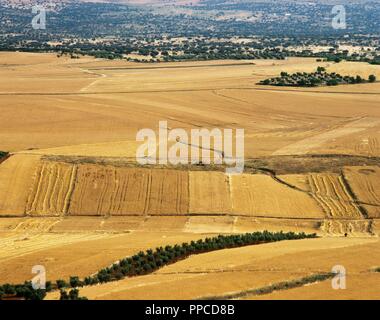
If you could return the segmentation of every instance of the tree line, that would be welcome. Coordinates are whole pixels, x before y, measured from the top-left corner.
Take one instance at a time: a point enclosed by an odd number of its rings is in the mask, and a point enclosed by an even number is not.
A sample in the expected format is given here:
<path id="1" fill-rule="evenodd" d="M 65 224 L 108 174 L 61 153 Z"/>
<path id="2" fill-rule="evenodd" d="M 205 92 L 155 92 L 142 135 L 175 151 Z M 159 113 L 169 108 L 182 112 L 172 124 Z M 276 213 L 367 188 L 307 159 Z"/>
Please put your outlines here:
<path id="1" fill-rule="evenodd" d="M 237 235 L 220 235 L 216 237 L 202 239 L 172 246 L 159 247 L 140 252 L 132 256 L 123 259 L 106 268 L 99 270 L 95 275 L 86 277 L 82 280 L 77 276 L 71 276 L 68 281 L 60 279 L 53 283 L 49 281 L 46 284 L 46 289 L 34 290 L 30 281 L 23 284 L 17 285 L 6 284 L 0 287 L 0 300 L 13 298 L 17 299 L 36 300 L 43 300 L 47 292 L 54 290 L 60 290 L 61 296 L 61 300 L 82 300 L 87 298 L 79 296 L 78 288 L 107 282 L 120 280 L 127 277 L 132 277 L 151 273 L 163 267 L 187 258 L 192 255 L 204 253 L 219 250 L 289 240 L 293 240 L 317 238 L 317 234 L 311 234 L 288 232 L 289 233 L 279 232 L 274 233 L 267 231 Z M 72 289 L 68 294 L 65 290 L 70 288 Z"/>
<path id="2" fill-rule="evenodd" d="M 90 276 L 81 280 L 76 276 L 70 278 L 68 283 L 63 280 L 57 280 L 57 286 L 59 289 L 69 287 L 73 288 L 120 280 L 127 277 L 132 277 L 151 273 L 163 267 L 184 259 L 192 255 L 210 252 L 212 251 L 239 247 L 288 240 L 316 238 L 317 234 L 293 233 L 294 232 L 285 233 L 281 232 L 273 233 L 265 231 L 261 232 L 249 233 L 241 235 L 219 235 L 218 237 L 201 239 L 197 241 L 193 241 L 179 245 L 160 247 L 140 252 L 132 256 L 123 259 L 106 268 L 100 270 L 94 276 Z"/>

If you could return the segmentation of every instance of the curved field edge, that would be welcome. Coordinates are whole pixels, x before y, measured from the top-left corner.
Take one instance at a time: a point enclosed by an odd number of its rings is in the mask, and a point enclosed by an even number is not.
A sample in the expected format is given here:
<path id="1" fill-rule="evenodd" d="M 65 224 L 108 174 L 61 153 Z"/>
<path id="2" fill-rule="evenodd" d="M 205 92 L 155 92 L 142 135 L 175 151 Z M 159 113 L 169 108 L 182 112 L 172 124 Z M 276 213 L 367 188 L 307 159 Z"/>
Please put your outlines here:
<path id="1" fill-rule="evenodd" d="M 357 274 L 363 275 L 363 280 L 370 274 L 377 275 L 368 271 L 378 264 L 379 251 L 377 239 L 344 239 L 318 238 L 286 242 L 274 243 L 217 251 L 193 256 L 187 259 L 166 267 L 150 275 L 125 279 L 120 281 L 82 288 L 81 293 L 90 299 L 103 300 L 141 300 L 150 299 L 155 300 L 178 299 L 192 300 L 207 296 L 218 296 L 262 287 L 311 275 L 330 272 L 331 268 L 338 263 L 346 267 L 349 274 L 349 289 L 353 289 L 352 299 L 360 299 L 359 291 L 351 286 L 351 277 Z M 329 299 L 329 295 L 341 296 L 332 289 L 330 280 L 310 285 L 300 287 L 309 294 L 313 293 L 316 299 Z M 252 299 L 270 299 L 274 293 L 289 297 L 288 293 L 297 289 L 285 290 L 262 296 L 252 296 Z M 59 299 L 59 291 L 48 295 L 48 299 Z M 315 291 L 321 284 L 324 284 L 325 292 Z M 373 292 L 368 298 L 373 299 L 378 296 Z M 371 282 L 367 281 L 362 287 L 371 286 Z"/>
<path id="2" fill-rule="evenodd" d="M 296 240 L 317 238 L 316 234 L 294 233 L 293 232 L 285 233 L 281 232 L 273 233 L 265 231 L 263 232 L 248 233 L 240 235 L 228 235 L 230 236 L 219 235 L 218 237 L 201 239 L 197 241 L 193 241 L 189 244 L 185 242 L 181 245 L 168 246 L 156 248 L 155 251 L 148 249 L 145 253 L 142 251 L 135 255 L 118 261 L 106 268 L 102 269 L 94 275 L 87 277 L 82 281 L 77 277 L 71 277 L 68 283 L 62 280 L 58 280 L 57 285 L 58 290 L 69 286 L 73 288 L 84 286 L 88 286 L 115 281 L 121 280 L 127 277 L 132 277 L 150 274 L 164 267 L 185 259 L 191 256 L 219 250 L 237 248 L 247 246 L 263 244 L 287 240 Z"/>
<path id="3" fill-rule="evenodd" d="M 5 284 L 0 287 L 0 299 L 10 299 L 14 298 L 32 300 L 42 300 L 46 295 L 46 293 L 56 289 L 75 288 L 122 280 L 127 277 L 131 277 L 150 274 L 165 266 L 170 265 L 194 255 L 225 249 L 236 248 L 247 246 L 263 244 L 288 240 L 310 239 L 317 238 L 317 234 L 310 234 L 289 232 L 285 233 L 281 232 L 273 233 L 266 231 L 262 232 L 247 233 L 240 235 L 219 235 L 218 237 L 201 239 L 197 241 L 193 241 L 179 245 L 159 247 L 154 250 L 149 249 L 145 252 L 141 251 L 133 256 L 119 260 L 110 266 L 99 271 L 94 275 L 89 276 L 81 280 L 76 276 L 71 276 L 69 281 L 61 280 L 57 280 L 55 284 L 47 281 L 45 289 L 34 290 L 30 281 L 23 284 L 15 284 L 17 285 Z"/>

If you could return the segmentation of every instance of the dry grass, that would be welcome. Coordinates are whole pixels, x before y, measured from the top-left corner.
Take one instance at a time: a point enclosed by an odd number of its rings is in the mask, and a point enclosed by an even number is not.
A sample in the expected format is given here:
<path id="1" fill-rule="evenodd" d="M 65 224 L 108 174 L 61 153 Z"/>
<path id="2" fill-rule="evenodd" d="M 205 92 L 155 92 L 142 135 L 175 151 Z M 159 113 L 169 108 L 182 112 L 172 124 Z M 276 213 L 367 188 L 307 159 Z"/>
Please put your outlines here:
<path id="1" fill-rule="evenodd" d="M 189 209 L 190 213 L 208 214 L 227 214 L 231 212 L 230 188 L 229 185 L 229 177 L 223 173 L 217 172 L 190 172 L 189 180 L 190 198 L 190 207 Z"/>
<path id="2" fill-rule="evenodd" d="M 54 163 L 42 162 L 37 170 L 35 180 L 33 184 L 32 190 L 29 191 L 28 201 L 26 205 L 26 213 L 29 215 L 67 215 L 76 177 L 77 167 L 70 165 L 58 163 Z"/>
<path id="3" fill-rule="evenodd" d="M 352 190 L 357 197 L 362 201 L 368 215 L 372 218 L 380 218 L 380 183 L 379 179 L 380 169 L 377 167 L 345 167 L 344 173 L 351 186 Z"/>
<path id="4" fill-rule="evenodd" d="M 38 156 L 31 156 L 17 155 L 11 157 L 0 165 L 0 215 L 25 215 L 25 205 L 28 197 L 29 189 L 32 184 L 33 175 L 38 164 L 39 158 Z"/>
<path id="5" fill-rule="evenodd" d="M 267 175 L 241 175 L 232 177 L 232 189 L 233 209 L 234 213 L 243 213 L 254 216 L 285 217 L 310 218 L 324 218 L 323 212 L 310 195 L 290 188 L 279 183 Z"/>
<path id="6" fill-rule="evenodd" d="M 286 280 L 289 281 L 313 274 L 318 273 L 330 272 L 332 267 L 341 263 L 353 274 L 366 270 L 377 261 L 379 257 L 378 240 L 362 239 L 317 239 L 296 241 L 291 244 L 285 241 L 280 243 L 225 250 L 194 256 L 162 269 L 151 275 L 128 279 L 93 287 L 83 288 L 80 292 L 91 299 L 179 299 L 193 299 L 211 296 L 217 296 L 233 294 L 241 291 L 263 287 Z M 313 293 L 313 286 L 307 286 L 307 292 Z M 376 293 L 372 291 L 371 299 L 376 298 Z M 329 291 L 326 290 L 324 298 L 328 297 Z M 52 294 L 49 298 L 56 298 L 57 294 Z M 330 284 L 331 295 L 333 294 L 330 282 L 326 282 Z M 366 281 L 367 285 L 371 282 Z M 283 291 L 285 295 L 287 291 Z"/>
<path id="7" fill-rule="evenodd" d="M 0 282 L 20 282 L 32 278 L 31 267 L 37 264 L 46 265 L 49 279 L 67 278 L 71 275 L 87 276 L 121 258 L 152 247 L 185 242 L 220 233 L 237 233 L 268 229 L 273 230 L 317 232 L 326 237 L 321 239 L 235 249 L 193 257 L 151 275 L 84 289 L 81 294 L 96 299 L 195 298 L 254 289 L 320 272 L 329 272 L 334 265 L 343 263 L 352 274 L 352 290 L 346 294 L 329 291 L 325 283 L 269 295 L 268 298 L 309 297 L 315 299 L 325 297 L 376 298 L 375 292 L 357 293 L 368 285 L 374 288 L 377 284 L 373 274 L 367 278 L 366 272 L 378 264 L 380 247 L 376 236 L 380 231 L 378 219 L 380 134 L 379 83 L 334 88 L 286 89 L 258 87 L 254 83 L 282 72 L 312 71 L 321 64 L 330 72 L 380 76 L 380 67 L 360 63 L 320 64 L 313 59 L 289 59 L 285 61 L 254 61 L 254 64 L 228 61 L 172 63 L 148 66 L 120 61 L 104 61 L 88 58 L 73 61 L 50 54 L 0 53 L 0 110 L 2 117 L 0 132 L 0 150 L 11 151 L 15 155 L 0 164 L 0 266 Z M 242 177 L 228 177 L 213 167 L 137 168 L 134 163 L 136 132 L 144 127 L 158 131 L 158 121 L 167 119 L 170 128 L 245 128 L 247 171 Z M 21 219 L 26 213 L 34 217 Z M 340 237 L 348 232 L 349 238 Z"/>
<path id="8" fill-rule="evenodd" d="M 356 203 L 349 189 L 348 189 L 342 176 L 327 174 L 309 174 L 309 182 L 312 194 L 327 215 L 327 218 L 338 219 L 359 219 L 363 218 L 360 208 Z"/>

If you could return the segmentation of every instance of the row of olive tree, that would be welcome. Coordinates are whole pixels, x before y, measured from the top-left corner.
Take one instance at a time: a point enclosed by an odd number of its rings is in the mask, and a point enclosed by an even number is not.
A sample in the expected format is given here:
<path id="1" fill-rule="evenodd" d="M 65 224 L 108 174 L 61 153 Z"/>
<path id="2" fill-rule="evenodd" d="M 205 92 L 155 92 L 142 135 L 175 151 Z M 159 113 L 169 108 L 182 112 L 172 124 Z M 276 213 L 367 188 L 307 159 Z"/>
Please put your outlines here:
<path id="1" fill-rule="evenodd" d="M 23 284 L 11 285 L 13 284 L 5 284 L 0 287 L 0 300 L 7 299 L 15 299 L 38 300 L 43 300 L 46 295 L 46 293 L 51 291 L 53 287 L 50 281 L 46 282 L 45 289 L 34 289 L 31 282 L 28 281 Z"/>
<path id="2" fill-rule="evenodd" d="M 82 280 L 75 276 L 70 278 L 68 282 L 61 280 L 57 280 L 57 287 L 61 289 L 66 287 L 70 287 L 74 288 L 119 280 L 124 278 L 147 274 L 155 271 L 165 266 L 186 258 L 192 255 L 218 250 L 260 244 L 280 241 L 313 238 L 317 238 L 316 234 L 294 233 L 293 232 L 285 233 L 281 232 L 273 233 L 266 231 L 262 232 L 249 233 L 241 235 L 219 235 L 218 237 L 208 238 L 172 246 L 159 247 L 155 249 L 150 249 L 144 252 L 142 251 L 130 257 L 121 260 L 115 263 L 111 266 L 100 270 L 96 275 L 87 277 Z"/>
<path id="3" fill-rule="evenodd" d="M 220 235 L 216 237 L 202 239 L 179 245 L 161 247 L 140 252 L 130 257 L 125 258 L 113 264 L 112 266 L 102 269 L 94 275 L 87 277 L 82 280 L 77 276 L 71 276 L 68 281 L 62 280 L 58 280 L 53 285 L 50 281 L 46 283 L 46 289 L 33 290 L 31 282 L 26 282 L 20 285 L 14 285 L 6 284 L 0 287 L 0 299 L 17 298 L 31 300 L 41 300 L 45 297 L 46 293 L 56 289 L 60 290 L 62 300 L 76 300 L 87 299 L 83 297 L 79 297 L 79 291 L 73 290 L 68 293 L 64 290 L 70 287 L 74 289 L 85 286 L 119 280 L 124 278 L 147 274 L 155 271 L 165 266 L 186 258 L 192 255 L 224 249 L 288 240 L 296 240 L 301 239 L 316 238 L 317 234 L 311 234 L 288 232 L 290 233 L 279 232 L 273 233 L 266 231 L 236 235 Z"/>
<path id="4" fill-rule="evenodd" d="M 60 290 L 60 300 L 89 300 L 85 297 L 81 297 L 79 294 L 79 290 L 75 288 L 71 290 L 70 290 L 68 294 L 67 291 L 63 289 Z"/>

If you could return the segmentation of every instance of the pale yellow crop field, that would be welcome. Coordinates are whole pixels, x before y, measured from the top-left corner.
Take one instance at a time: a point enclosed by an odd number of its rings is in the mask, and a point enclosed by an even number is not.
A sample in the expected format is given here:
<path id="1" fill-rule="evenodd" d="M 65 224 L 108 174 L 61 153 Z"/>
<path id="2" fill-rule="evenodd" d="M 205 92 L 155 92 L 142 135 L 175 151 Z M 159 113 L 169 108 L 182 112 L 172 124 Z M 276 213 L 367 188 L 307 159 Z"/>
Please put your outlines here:
<path id="1" fill-rule="evenodd" d="M 66 215 L 69 208 L 69 203 L 74 187 L 77 168 L 78 167 L 65 164 L 42 162 L 37 169 L 33 185 L 29 193 L 28 201 L 26 207 L 26 214 L 31 215 Z"/>
<path id="2" fill-rule="evenodd" d="M 92 287 L 86 287 L 81 290 L 82 294 L 92 299 L 159 299 L 196 299 L 210 297 L 222 297 L 226 295 L 264 287 L 274 283 L 295 279 L 318 272 L 330 272 L 333 266 L 341 264 L 347 268 L 347 282 L 351 285 L 350 279 L 360 273 L 371 275 L 370 269 L 377 264 L 380 256 L 378 239 L 317 239 L 285 242 L 225 250 L 198 255 L 164 268 L 150 275 L 120 281 Z M 327 287 L 324 291 L 314 290 L 314 286 L 307 286 L 302 288 L 306 294 L 329 299 L 329 294 L 333 297 L 340 296 L 332 289 L 331 280 L 322 283 Z M 378 298 L 378 293 L 374 287 L 367 292 L 367 297 L 374 299 Z M 57 298 L 57 294 L 53 293 L 48 297 L 52 299 Z M 283 294 L 283 297 L 287 295 L 286 289 Z M 288 297 L 291 298 L 291 289 Z M 376 279 L 375 287 L 378 288 Z M 265 294 L 262 298 L 266 298 Z"/>
<path id="3" fill-rule="evenodd" d="M 189 177 L 190 201 L 189 211 L 192 213 L 219 213 L 223 214 L 230 213 L 232 208 L 231 205 L 230 188 L 229 177 L 223 173 L 215 172 L 190 172 Z"/>
<path id="4" fill-rule="evenodd" d="M 31 268 L 39 263 L 46 267 L 49 281 L 75 275 L 88 276 L 122 258 L 150 248 L 176 244 L 218 235 L 268 230 L 318 233 L 319 239 L 284 242 L 219 251 L 195 256 L 166 267 L 152 274 L 82 289 L 80 294 L 92 299 L 190 299 L 239 293 L 321 272 L 329 272 L 334 265 L 344 264 L 352 275 L 349 290 L 341 293 L 330 290 L 329 281 L 259 297 L 265 299 L 330 298 L 377 299 L 378 278 L 368 270 L 379 265 L 380 203 L 379 183 L 380 173 L 380 83 L 318 88 L 283 88 L 259 86 L 258 81 L 287 72 L 310 72 L 322 65 L 330 72 L 368 77 L 372 73 L 380 77 L 380 67 L 361 63 L 325 63 L 310 59 L 294 58 L 281 61 L 264 60 L 250 61 L 210 61 L 175 63 L 141 64 L 124 61 L 107 61 L 85 57 L 73 60 L 51 54 L 11 53 L 0 52 L 0 151 L 10 151 L 12 156 L 0 163 L 0 282 L 21 282 L 32 279 Z M 241 176 L 228 175 L 212 166 L 175 167 L 171 166 L 141 166 L 136 164 L 136 132 L 145 128 L 158 132 L 159 121 L 167 121 L 169 129 L 245 129 L 245 158 L 249 165 Z M 324 163 L 332 159 L 330 165 L 301 166 L 296 157 L 306 156 L 310 160 L 317 154 Z M 251 164 L 269 159 L 269 165 Z M 366 286 L 372 288 L 361 295 Z M 48 298 L 58 298 L 54 292 Z"/>
<path id="5" fill-rule="evenodd" d="M 363 201 L 363 205 L 366 210 L 367 214 L 371 217 L 375 218 L 379 218 L 380 214 L 380 185 L 379 176 L 380 172 L 378 167 L 349 167 L 344 169 L 345 174 L 352 187 L 353 192 Z"/>
<path id="6" fill-rule="evenodd" d="M 232 177 L 232 189 L 233 209 L 235 213 L 245 213 L 254 216 L 285 217 L 320 218 L 324 218 L 324 213 L 311 196 L 305 193 L 292 189 L 277 182 L 267 175 L 239 175 Z"/>
<path id="7" fill-rule="evenodd" d="M 0 165 L 0 215 L 24 215 L 25 211 L 25 206 L 34 173 L 38 164 L 39 156 L 31 156 L 17 155 L 9 159 Z"/>
<path id="8" fill-rule="evenodd" d="M 346 185 L 341 176 L 325 174 L 311 174 L 309 177 L 309 181 L 312 193 L 316 200 L 327 214 L 329 218 L 336 219 L 336 218 L 349 219 L 359 219 L 363 218 L 359 208 L 356 204 Z"/>

